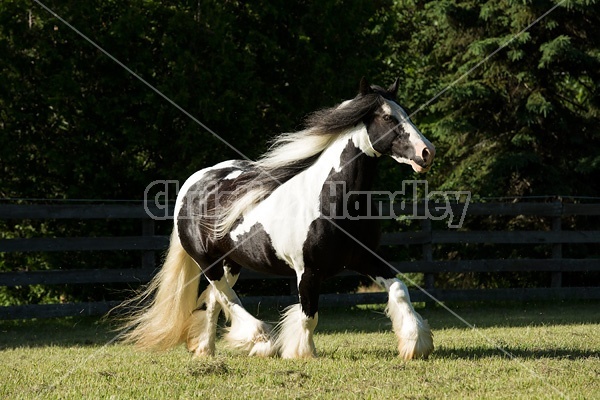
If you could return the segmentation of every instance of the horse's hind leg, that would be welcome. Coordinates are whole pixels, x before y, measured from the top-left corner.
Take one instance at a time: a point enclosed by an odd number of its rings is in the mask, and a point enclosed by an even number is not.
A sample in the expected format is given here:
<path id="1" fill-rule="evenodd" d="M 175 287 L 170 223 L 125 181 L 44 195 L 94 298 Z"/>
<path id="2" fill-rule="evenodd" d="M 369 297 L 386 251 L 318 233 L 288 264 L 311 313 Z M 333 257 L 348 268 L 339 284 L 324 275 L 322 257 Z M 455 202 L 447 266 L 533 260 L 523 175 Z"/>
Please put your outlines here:
<path id="1" fill-rule="evenodd" d="M 221 310 L 221 305 L 217 302 L 213 287 L 209 285 L 198 298 L 197 306 L 188 320 L 187 339 L 187 347 L 189 351 L 193 353 L 195 357 L 212 356 L 215 352 L 216 334 L 218 317 Z"/>
<path id="2" fill-rule="evenodd" d="M 190 352 L 193 352 L 195 357 L 210 356 L 214 355 L 216 339 L 218 318 L 222 308 L 218 301 L 214 286 L 209 284 L 200 295 L 198 299 L 196 308 L 192 315 L 188 321 L 187 340 L 187 347 Z M 236 266 L 232 268 L 225 260 L 223 264 L 224 275 L 229 285 L 233 287 L 239 276 L 240 269 Z"/>
<path id="3" fill-rule="evenodd" d="M 264 322 L 257 319 L 244 309 L 239 298 L 232 288 L 236 281 L 240 270 L 239 266 L 231 263 L 231 270 L 226 263 L 223 275 L 217 279 L 211 280 L 209 276 L 211 291 L 214 296 L 216 301 L 222 308 L 227 318 L 231 323 L 224 337 L 227 342 L 233 347 L 242 350 L 247 351 L 249 355 L 264 356 L 266 357 L 274 355 L 275 351 L 270 335 L 270 326 Z"/>

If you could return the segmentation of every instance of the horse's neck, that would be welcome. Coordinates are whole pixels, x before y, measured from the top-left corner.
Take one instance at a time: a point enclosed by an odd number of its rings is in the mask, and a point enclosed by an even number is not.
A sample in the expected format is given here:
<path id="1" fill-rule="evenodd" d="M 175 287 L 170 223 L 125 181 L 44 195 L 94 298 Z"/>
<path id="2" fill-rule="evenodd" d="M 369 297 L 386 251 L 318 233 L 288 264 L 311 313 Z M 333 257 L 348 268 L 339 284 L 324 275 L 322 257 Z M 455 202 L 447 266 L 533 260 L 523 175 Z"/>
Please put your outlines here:
<path id="1" fill-rule="evenodd" d="M 362 125 L 339 135 L 322 153 L 313 165 L 295 176 L 275 190 L 276 198 L 294 198 L 299 197 L 309 199 L 320 198 L 322 191 L 332 184 L 336 185 L 343 182 L 347 190 L 369 190 L 375 173 L 376 157 L 366 156 L 360 147 L 365 142 L 366 128 Z"/>
<path id="2" fill-rule="evenodd" d="M 343 181 L 347 189 L 354 191 L 359 190 L 363 191 L 371 188 L 375 176 L 378 154 L 371 146 L 364 125 L 360 124 L 359 126 L 343 134 L 324 152 L 322 157 L 317 162 L 314 167 L 319 170 L 324 170 L 331 174 L 330 179 L 342 182 Z"/>
<path id="3" fill-rule="evenodd" d="M 311 190 L 315 190 L 307 198 L 318 198 L 320 202 L 320 215 L 331 217 L 340 217 L 344 218 L 349 215 L 355 216 L 368 214 L 371 206 L 366 196 L 360 196 L 352 201 L 354 208 L 350 210 L 347 203 L 350 193 L 358 193 L 370 190 L 376 172 L 377 156 L 368 156 L 361 148 L 361 143 L 369 142 L 367 138 L 360 135 L 366 135 L 366 129 L 363 133 L 359 128 L 342 135 L 328 148 L 311 168 L 312 172 L 315 176 Z M 316 173 L 322 174 L 316 179 Z"/>

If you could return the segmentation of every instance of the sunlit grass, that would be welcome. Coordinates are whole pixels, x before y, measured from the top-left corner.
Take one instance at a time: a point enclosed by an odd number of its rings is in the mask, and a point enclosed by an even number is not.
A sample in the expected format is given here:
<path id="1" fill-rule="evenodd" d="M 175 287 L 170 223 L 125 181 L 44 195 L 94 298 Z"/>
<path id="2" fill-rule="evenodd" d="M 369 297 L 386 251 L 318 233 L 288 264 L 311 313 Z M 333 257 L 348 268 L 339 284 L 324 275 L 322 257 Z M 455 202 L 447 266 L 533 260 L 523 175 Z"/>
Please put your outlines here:
<path id="1" fill-rule="evenodd" d="M 454 309 L 466 320 L 478 328 L 472 330 L 443 309 L 420 310 L 434 328 L 436 348 L 430 359 L 405 362 L 396 356 L 396 342 L 382 308 L 378 306 L 349 310 L 322 309 L 316 342 L 320 357 L 313 360 L 292 360 L 251 358 L 227 349 L 220 342 L 214 359 L 193 360 L 182 347 L 163 353 L 146 353 L 118 343 L 106 344 L 114 338 L 107 325 L 92 319 L 70 319 L 0 323 L 1 366 L 0 371 L 0 398 L 214 398 L 225 399 L 258 398 L 523 398 L 596 398 L 600 390 L 600 308 L 598 303 L 578 304 L 468 307 Z M 263 311 L 261 317 L 273 321 L 277 314 Z"/>

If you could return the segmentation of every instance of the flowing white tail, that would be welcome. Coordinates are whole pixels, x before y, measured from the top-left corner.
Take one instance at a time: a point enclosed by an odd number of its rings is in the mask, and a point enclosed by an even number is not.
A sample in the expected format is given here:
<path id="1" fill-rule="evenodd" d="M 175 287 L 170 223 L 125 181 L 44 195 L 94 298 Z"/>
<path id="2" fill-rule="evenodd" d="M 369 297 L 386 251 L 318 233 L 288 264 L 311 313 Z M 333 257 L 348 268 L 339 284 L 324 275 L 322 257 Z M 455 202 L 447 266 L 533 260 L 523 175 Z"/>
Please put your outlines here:
<path id="1" fill-rule="evenodd" d="M 190 318 L 196 306 L 198 294 L 198 287 L 201 271 L 199 267 L 183 248 L 176 231 L 173 231 L 167 256 L 161 269 L 142 292 L 132 300 L 126 303 L 125 306 L 136 304 L 138 308 L 128 316 L 124 325 L 123 341 L 135 344 L 142 349 L 167 350 L 187 340 Z M 148 298 L 153 298 L 148 305 L 142 306 Z"/>

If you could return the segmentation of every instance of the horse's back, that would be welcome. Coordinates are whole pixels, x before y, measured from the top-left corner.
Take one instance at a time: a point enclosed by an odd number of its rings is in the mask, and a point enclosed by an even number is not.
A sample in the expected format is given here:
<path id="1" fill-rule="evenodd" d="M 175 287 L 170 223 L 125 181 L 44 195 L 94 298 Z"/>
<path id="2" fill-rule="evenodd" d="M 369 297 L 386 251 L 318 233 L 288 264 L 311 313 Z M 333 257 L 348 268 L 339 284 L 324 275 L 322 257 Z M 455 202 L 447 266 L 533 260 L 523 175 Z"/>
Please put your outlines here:
<path id="1" fill-rule="evenodd" d="M 189 177 L 182 186 L 178 194 L 174 213 L 175 221 L 174 227 L 185 250 L 197 261 L 206 255 L 207 246 L 210 235 L 211 226 L 215 221 L 215 216 L 218 212 L 219 204 L 227 195 L 235 190 L 232 186 L 238 176 L 252 169 L 252 163 L 244 160 L 229 160 L 198 171 Z"/>
<path id="2" fill-rule="evenodd" d="M 241 160 L 228 160 L 217 164 L 214 166 L 205 168 L 196 172 L 189 177 L 180 188 L 176 201 L 175 212 L 175 219 L 181 217 L 182 207 L 185 201 L 202 199 L 202 193 L 206 194 L 211 190 L 216 190 L 221 183 L 226 180 L 231 180 L 250 168 L 252 162 Z"/>

